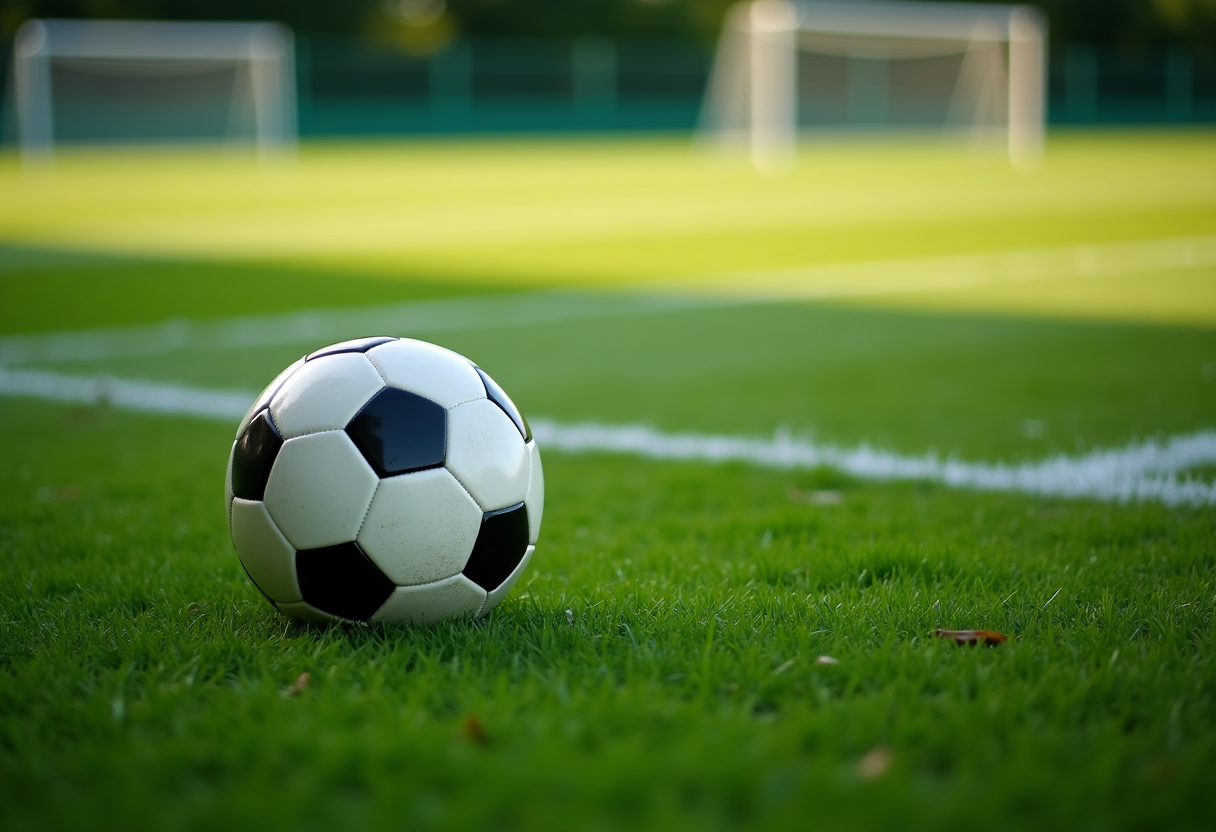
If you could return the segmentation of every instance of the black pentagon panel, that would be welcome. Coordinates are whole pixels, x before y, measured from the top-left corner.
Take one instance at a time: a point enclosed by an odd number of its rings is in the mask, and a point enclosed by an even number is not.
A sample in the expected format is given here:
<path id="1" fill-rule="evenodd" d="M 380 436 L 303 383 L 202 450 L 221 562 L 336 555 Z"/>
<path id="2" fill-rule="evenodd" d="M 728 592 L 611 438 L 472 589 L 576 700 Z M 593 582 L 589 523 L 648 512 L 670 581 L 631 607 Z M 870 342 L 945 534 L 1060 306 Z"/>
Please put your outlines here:
<path id="1" fill-rule="evenodd" d="M 283 444 L 283 440 L 271 420 L 269 410 L 262 410 L 250 423 L 237 441 L 233 454 L 232 467 L 232 488 L 235 497 L 250 500 L 262 500 L 271 469 L 279 451 Z"/>
<path id="2" fill-rule="evenodd" d="M 447 412 L 441 405 L 419 395 L 389 386 L 376 394 L 347 425 L 346 432 L 381 478 L 441 466 L 445 460 L 447 433 Z"/>
<path id="3" fill-rule="evenodd" d="M 526 506 L 522 502 L 507 508 L 486 513 L 468 562 L 462 572 L 468 578 L 488 592 L 497 588 L 504 582 L 523 559 L 528 548 L 529 528 Z"/>
<path id="4" fill-rule="evenodd" d="M 364 353 L 377 346 L 398 339 L 390 336 L 377 336 L 350 340 L 341 342 L 322 348 L 307 355 L 305 360 L 309 361 L 323 356 L 340 353 L 355 352 Z"/>
<path id="5" fill-rule="evenodd" d="M 487 397 L 508 415 L 526 441 L 531 440 L 532 436 L 530 428 L 521 413 L 499 385 L 482 370 L 474 365 L 477 372 L 480 376 L 487 393 Z"/>
<path id="6" fill-rule="evenodd" d="M 303 600 L 319 610 L 341 618 L 365 622 L 380 608 L 393 592 L 394 585 L 364 553 L 354 541 L 338 545 L 298 551 L 296 558 L 296 569 Z"/>

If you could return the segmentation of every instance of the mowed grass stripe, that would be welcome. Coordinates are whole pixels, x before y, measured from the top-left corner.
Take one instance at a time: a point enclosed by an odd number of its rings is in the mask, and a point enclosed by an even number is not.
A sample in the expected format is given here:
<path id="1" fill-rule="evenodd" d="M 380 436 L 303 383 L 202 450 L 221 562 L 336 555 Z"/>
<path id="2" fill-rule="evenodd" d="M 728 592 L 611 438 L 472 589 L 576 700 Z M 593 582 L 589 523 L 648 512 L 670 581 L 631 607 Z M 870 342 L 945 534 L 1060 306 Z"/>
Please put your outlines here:
<path id="1" fill-rule="evenodd" d="M 905 456 L 866 445 L 844 448 L 793 437 L 784 432 L 771 439 L 686 433 L 664 433 L 642 425 L 563 424 L 544 418 L 532 418 L 531 426 L 543 451 L 621 454 L 645 459 L 720 464 L 736 462 L 785 470 L 826 468 L 866 480 L 923 480 L 965 489 L 1111 501 L 1152 500 L 1172 506 L 1216 505 L 1216 483 L 1196 481 L 1184 475 L 1188 470 L 1216 463 L 1216 430 L 1100 450 L 1076 457 L 1060 456 L 1012 465 L 939 458 L 936 454 Z M 0 369 L 0 396 L 23 397 L 77 404 L 113 406 L 123 410 L 235 422 L 245 413 L 255 394 L 244 391 L 222 391 L 136 381 L 103 376 L 90 378 L 36 370 Z"/>
<path id="2" fill-rule="evenodd" d="M 650 292 L 579 293 L 555 291 L 483 297 L 449 298 L 386 306 L 302 310 L 293 313 L 195 321 L 183 318 L 146 326 L 0 336 L 0 364 L 61 362 L 155 355 L 181 351 L 216 351 L 284 344 L 312 344 L 378 332 L 426 333 L 488 327 L 524 326 L 583 318 L 618 317 L 716 305 L 780 299 L 855 299 L 990 288 L 995 285 L 1137 277 L 1169 271 L 1200 270 L 1199 285 L 1208 291 L 1165 300 L 1172 319 L 1216 324 L 1216 235 L 921 258 L 888 259 L 804 268 L 705 275 L 697 280 L 655 285 Z M 1159 300 L 1165 294 L 1160 280 L 1138 293 Z"/>
<path id="3" fill-rule="evenodd" d="M 1023 312 L 1173 321 L 1209 325 L 1216 324 L 1216 235 L 1152 240 L 1137 240 L 1031 249 L 1017 249 L 953 255 L 860 261 L 789 269 L 756 270 L 724 274 L 709 274 L 663 287 L 750 298 L 817 299 L 876 301 L 881 304 L 931 306 L 954 303 L 955 308 L 998 310 L 1002 308 Z M 1112 293 L 1110 282 L 1082 293 L 1081 303 L 1065 303 L 1058 290 L 1063 283 L 1077 291 L 1078 281 L 1121 279 Z M 1007 301 L 1003 306 L 984 301 L 983 292 L 997 289 Z M 1185 285 L 1189 291 L 1171 291 Z"/>
<path id="4" fill-rule="evenodd" d="M 198 321 L 83 335 L 80 342 L 21 338 L 8 343 L 63 347 L 62 360 L 38 366 L 88 378 L 101 375 L 201 388 L 258 390 L 290 362 L 325 343 L 370 334 L 419 335 L 470 357 L 498 377 L 527 414 L 546 414 L 560 423 L 647 424 L 665 433 L 697 432 L 729 436 L 771 436 L 777 427 L 843 448 L 867 442 L 913 457 L 931 450 L 961 459 L 1023 461 L 1193 433 L 1216 427 L 1216 356 L 1208 329 L 937 314 L 849 308 L 818 303 L 686 303 L 631 306 L 633 299 L 589 296 L 533 311 L 502 298 L 503 310 L 522 310 L 530 324 L 492 315 L 497 299 L 469 298 L 475 326 L 459 326 L 461 302 L 423 303 L 400 322 L 421 322 L 421 333 L 380 317 L 374 331 L 363 328 L 357 308 L 348 318 L 339 306 L 318 319 L 348 322 L 350 329 L 336 329 L 293 344 L 254 346 L 246 340 L 224 348 L 228 320 Z M 280 323 L 308 323 L 312 313 L 265 317 L 268 334 L 237 320 L 256 340 L 274 334 Z M 115 298 L 95 306 L 95 319 L 126 315 L 126 306 Z M 250 290 L 273 303 L 275 296 L 250 283 Z M 447 320 L 452 329 L 429 327 Z"/>
<path id="5" fill-rule="evenodd" d="M 540 142 L 306 147 L 296 168 L 259 173 L 228 158 L 68 154 L 52 177 L 19 177 L 12 158 L 0 165 L 17 197 L 0 207 L 0 240 L 74 249 L 221 259 L 242 258 L 306 269 L 322 268 L 394 278 L 426 275 L 482 285 L 633 286 L 680 280 L 695 288 L 705 277 L 772 272 L 769 293 L 782 289 L 781 271 L 839 264 L 1210 235 L 1216 220 L 1216 195 L 1208 185 L 1216 167 L 1209 133 L 1099 134 L 1053 137 L 1045 167 L 1033 176 L 1016 176 L 1002 161 L 917 143 L 860 146 L 807 145 L 798 173 L 777 182 L 758 177 L 745 166 L 699 156 L 678 141 L 565 144 Z M 1208 293 L 1188 304 L 1179 298 L 1196 288 L 1183 277 L 1169 308 L 1184 321 L 1216 317 Z M 1136 298 L 1129 292 L 1119 304 L 1094 305 L 1117 317 L 1135 317 Z M 1109 293 L 1092 286 L 1091 298 Z"/>
<path id="6" fill-rule="evenodd" d="M 469 241 L 537 245 L 569 239 L 581 242 L 708 232 L 710 236 L 774 228 L 841 230 L 930 221 L 946 226 L 982 218 L 994 227 L 1035 217 L 1049 226 L 1134 210 L 1149 217 L 1173 210 L 1210 210 L 1216 202 L 1201 173 L 1216 163 L 1204 133 L 1125 136 L 1100 134 L 1054 141 L 1044 170 L 1030 177 L 1015 175 L 1001 159 L 948 152 L 938 145 L 910 143 L 866 146 L 820 145 L 806 147 L 797 174 L 775 181 L 756 176 L 750 167 L 697 155 L 683 142 L 486 144 L 452 147 L 418 144 L 305 148 L 297 167 L 261 172 L 221 156 L 69 155 L 52 176 L 20 175 L 11 156 L 0 171 L 21 198 L 0 209 L 0 238 L 134 252 L 232 256 L 463 250 Z"/>

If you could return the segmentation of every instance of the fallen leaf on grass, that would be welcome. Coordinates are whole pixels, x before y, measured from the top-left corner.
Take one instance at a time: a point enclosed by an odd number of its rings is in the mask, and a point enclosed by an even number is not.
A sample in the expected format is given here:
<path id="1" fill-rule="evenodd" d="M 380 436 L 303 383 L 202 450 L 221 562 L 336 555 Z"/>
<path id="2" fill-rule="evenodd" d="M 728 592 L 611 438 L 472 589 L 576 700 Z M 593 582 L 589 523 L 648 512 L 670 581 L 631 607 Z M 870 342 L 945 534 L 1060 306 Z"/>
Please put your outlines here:
<path id="1" fill-rule="evenodd" d="M 974 646 L 978 644 L 986 646 L 993 646 L 1006 642 L 1008 637 L 1003 634 L 995 631 L 981 630 L 951 630 L 938 628 L 934 632 L 934 637 L 949 639 L 960 645 Z"/>
<path id="2" fill-rule="evenodd" d="M 470 714 L 465 717 L 462 727 L 462 732 L 465 738 L 478 745 L 486 745 L 489 739 L 488 734 L 482 722 L 474 715 Z"/>
<path id="3" fill-rule="evenodd" d="M 857 773 L 863 780 L 874 780 L 886 773 L 892 763 L 892 753 L 890 749 L 884 746 L 877 746 L 865 754 L 859 761 L 857 765 Z"/>
<path id="4" fill-rule="evenodd" d="M 310 675 L 306 672 L 300 674 L 292 685 L 282 691 L 282 695 L 286 697 L 292 697 L 297 696 L 304 692 L 309 687 L 310 681 Z"/>
<path id="5" fill-rule="evenodd" d="M 843 492 L 836 490 L 813 490 L 805 492 L 795 488 L 790 488 L 787 493 L 791 502 L 815 505 L 834 505 L 842 503 L 844 499 Z"/>
<path id="6" fill-rule="evenodd" d="M 48 502 L 69 501 L 77 499 L 80 495 L 80 490 L 77 486 L 71 485 L 67 485 L 56 488 L 45 486 L 38 487 L 34 493 L 35 499 L 41 502 Z"/>

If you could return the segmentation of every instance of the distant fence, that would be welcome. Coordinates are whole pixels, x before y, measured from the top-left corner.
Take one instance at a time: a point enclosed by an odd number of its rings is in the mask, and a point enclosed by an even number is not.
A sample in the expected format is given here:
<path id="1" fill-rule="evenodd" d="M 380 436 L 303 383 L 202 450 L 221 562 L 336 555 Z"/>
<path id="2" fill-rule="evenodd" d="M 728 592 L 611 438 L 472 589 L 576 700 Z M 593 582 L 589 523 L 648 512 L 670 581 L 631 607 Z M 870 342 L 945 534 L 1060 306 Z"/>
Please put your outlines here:
<path id="1" fill-rule="evenodd" d="M 1182 48 L 1135 54 L 1106 49 L 1098 49 L 1087 43 L 1075 43 L 1065 49 L 1052 54 L 1049 75 L 1049 121 L 1054 124 L 1216 124 L 1216 55 L 1196 56 Z"/>
<path id="2" fill-rule="evenodd" d="M 303 135 L 625 131 L 688 130 L 696 124 L 713 52 L 711 45 L 690 42 L 618 41 L 598 37 L 559 41 L 486 40 L 457 42 L 429 56 L 412 56 L 387 47 L 377 48 L 355 40 L 313 37 L 297 39 L 297 69 L 300 128 Z"/>
<path id="3" fill-rule="evenodd" d="M 589 38 L 570 40 L 460 40 L 433 54 L 420 56 L 356 38 L 298 35 L 296 60 L 299 128 L 302 136 L 330 136 L 689 131 L 695 127 L 713 59 L 713 44 L 685 41 L 636 41 Z M 1133 55 L 1078 43 L 1052 53 L 1049 69 L 1049 121 L 1055 125 L 1216 124 L 1216 55 L 1199 56 L 1177 49 Z M 3 95 L 11 100 L 9 43 L 0 48 Z M 10 107 L 6 107 L 4 141 L 15 141 Z M 62 141 L 87 140 L 88 135 L 63 135 Z"/>
<path id="4" fill-rule="evenodd" d="M 686 42 L 634 42 L 592 38 L 570 41 L 481 41 L 457 43 L 429 57 L 411 57 L 387 48 L 371 48 L 359 41 L 330 38 L 300 38 L 297 49 L 301 132 L 305 135 L 516 132 L 643 131 L 686 131 L 695 128 L 713 57 L 712 46 Z M 1076 44 L 1052 55 L 1049 67 L 1049 121 L 1061 125 L 1179 124 L 1216 124 L 1216 57 L 1196 58 L 1181 48 L 1137 56 Z"/>

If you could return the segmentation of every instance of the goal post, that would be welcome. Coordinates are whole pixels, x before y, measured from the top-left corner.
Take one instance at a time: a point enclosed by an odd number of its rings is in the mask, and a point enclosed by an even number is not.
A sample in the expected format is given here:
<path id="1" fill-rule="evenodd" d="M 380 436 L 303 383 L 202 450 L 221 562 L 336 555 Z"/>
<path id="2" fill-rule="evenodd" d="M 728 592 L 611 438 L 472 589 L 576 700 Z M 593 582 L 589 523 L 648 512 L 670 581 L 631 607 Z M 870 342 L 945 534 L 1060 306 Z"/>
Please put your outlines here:
<path id="1" fill-rule="evenodd" d="M 296 143 L 294 48 L 291 30 L 278 23 L 236 23 L 33 19 L 19 27 L 14 43 L 11 71 L 21 157 L 28 162 L 43 162 L 52 158 L 55 147 L 65 141 L 214 142 L 249 144 L 264 158 L 290 151 Z M 84 136 L 66 136 L 63 122 L 85 125 Z"/>
<path id="2" fill-rule="evenodd" d="M 1019 169 L 1032 168 L 1041 157 L 1045 134 L 1046 26 L 1042 15 L 1031 6 L 879 0 L 756 0 L 731 6 L 726 16 L 701 114 L 701 135 L 717 142 L 746 148 L 759 171 L 778 174 L 794 165 L 800 130 L 931 130 L 1002 143 L 1012 164 Z"/>

